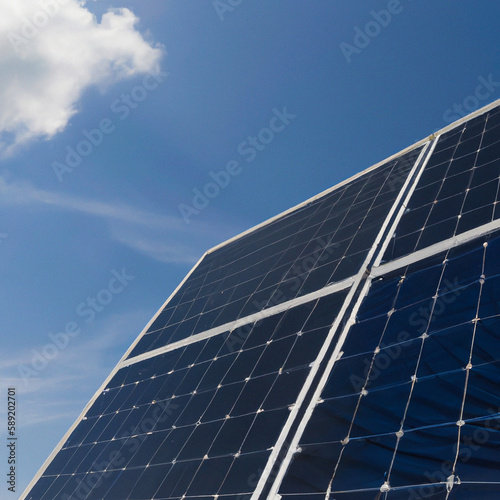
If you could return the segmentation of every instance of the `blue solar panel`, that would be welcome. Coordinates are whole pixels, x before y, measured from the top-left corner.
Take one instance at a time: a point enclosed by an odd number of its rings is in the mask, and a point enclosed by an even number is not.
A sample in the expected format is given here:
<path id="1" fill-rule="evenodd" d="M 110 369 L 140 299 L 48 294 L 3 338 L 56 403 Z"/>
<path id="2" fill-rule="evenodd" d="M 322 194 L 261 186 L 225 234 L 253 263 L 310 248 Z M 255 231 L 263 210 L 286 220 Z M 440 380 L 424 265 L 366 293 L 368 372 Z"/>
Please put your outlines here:
<path id="1" fill-rule="evenodd" d="M 500 199 L 499 185 L 500 171 L 500 113 L 497 107 L 489 112 L 479 116 L 444 134 L 440 137 L 399 225 L 396 230 L 395 237 L 384 258 L 390 260 L 420 249 L 500 218 L 500 208 L 496 207 Z"/>
<path id="2" fill-rule="evenodd" d="M 366 500 L 497 498 L 500 487 L 496 474 L 500 467 L 500 259 L 499 181 L 500 175 L 500 107 L 487 108 L 304 204 L 208 252 L 174 294 L 93 399 L 22 498 L 30 500 L 180 500 L 184 499 L 267 500 L 304 498 Z"/>
<path id="3" fill-rule="evenodd" d="M 429 483 L 444 481 L 455 473 L 464 484 L 491 480 L 500 468 L 500 456 L 497 451 L 500 444 L 500 395 L 497 389 L 500 378 L 500 267 L 497 256 L 500 245 L 500 236 L 494 235 L 445 252 L 389 274 L 374 282 L 359 311 L 357 324 L 350 331 L 343 348 L 344 354 L 335 365 L 321 396 L 322 401 L 316 408 L 300 441 L 300 452 L 295 457 L 280 490 L 283 498 L 296 498 L 297 494 L 331 494 L 333 498 L 348 498 L 357 491 L 373 495 L 387 480 L 392 490 L 382 498 L 412 498 L 420 489 L 432 492 L 439 499 L 446 486 Z"/>
<path id="4" fill-rule="evenodd" d="M 118 371 L 87 412 L 42 476 L 40 484 L 50 485 L 47 498 L 75 497 L 80 482 L 90 486 L 90 477 L 96 482 L 86 495 L 87 499 L 143 498 L 143 488 L 150 488 L 154 475 L 156 490 L 150 492 L 152 498 L 196 498 L 200 495 L 227 494 L 243 495 L 252 490 L 246 482 L 249 470 L 262 471 L 283 426 L 316 357 L 348 292 L 342 291 L 301 305 L 234 331 L 224 333 L 131 365 Z"/>
<path id="5" fill-rule="evenodd" d="M 417 158 L 422 148 L 416 148 L 405 155 L 361 176 L 347 184 L 208 254 L 166 306 L 131 353 L 131 357 L 185 338 L 197 333 L 254 313 L 277 304 L 317 290 L 330 283 L 342 280 L 356 274 L 373 243 L 383 220 L 387 215 Z"/>

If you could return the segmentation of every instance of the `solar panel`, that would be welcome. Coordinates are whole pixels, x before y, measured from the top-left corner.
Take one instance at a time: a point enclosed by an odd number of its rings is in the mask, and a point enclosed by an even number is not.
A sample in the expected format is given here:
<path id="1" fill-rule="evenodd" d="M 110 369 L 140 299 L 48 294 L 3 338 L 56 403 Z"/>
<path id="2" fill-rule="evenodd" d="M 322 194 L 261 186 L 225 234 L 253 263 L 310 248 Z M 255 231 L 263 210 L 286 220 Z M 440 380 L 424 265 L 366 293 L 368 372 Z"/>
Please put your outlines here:
<path id="1" fill-rule="evenodd" d="M 496 108 L 470 120 L 439 137 L 436 147 L 416 187 L 415 192 L 395 233 L 395 237 L 384 258 L 390 260 L 401 256 L 500 218 L 500 208 L 496 208 L 500 197 L 499 189 L 500 161 L 498 153 L 500 138 L 500 110 Z"/>
<path id="2" fill-rule="evenodd" d="M 96 482 L 86 498 L 115 498 L 115 490 L 131 492 L 137 486 L 139 496 L 145 479 L 151 489 L 150 468 L 163 471 L 158 476 L 157 490 L 151 492 L 158 498 L 195 497 L 202 494 L 246 494 L 249 490 L 245 475 L 250 465 L 263 468 L 293 405 L 315 359 L 346 296 L 346 290 L 298 306 L 250 325 L 242 333 L 241 329 L 219 335 L 126 367 L 118 371 L 89 409 L 81 423 L 76 427 L 44 474 L 43 479 L 54 479 L 48 497 L 75 496 L 79 484 Z M 190 480 L 179 481 L 185 474 Z"/>
<path id="3" fill-rule="evenodd" d="M 500 261 L 496 258 L 500 244 L 500 213 L 497 209 L 500 171 L 500 108 L 496 102 L 320 195 L 207 252 L 132 345 L 49 458 L 21 498 L 34 500 L 63 499 L 133 500 L 322 498 L 327 499 L 496 498 L 500 489 L 495 473 L 500 467 L 500 399 L 497 388 L 500 378 Z"/>
<path id="4" fill-rule="evenodd" d="M 297 493 L 323 497 L 327 491 L 335 498 L 353 498 L 354 491 L 372 498 L 385 481 L 402 498 L 420 498 L 421 492 L 432 490 L 437 499 L 445 491 L 448 477 L 454 473 L 463 483 L 479 483 L 495 477 L 500 467 L 500 455 L 497 450 L 500 443 L 500 396 L 494 387 L 500 381 L 500 313 L 498 309 L 500 269 L 497 253 L 500 243 L 500 236 L 496 233 L 383 276 L 373 283 L 343 348 L 344 354 L 336 364 L 300 442 L 300 452 L 295 457 L 280 490 L 283 498 L 296 498 Z M 314 463 L 318 466 L 312 471 L 305 464 Z M 465 491 L 482 491 L 469 485 Z M 439 484 L 427 485 L 432 478 Z"/>
<path id="5" fill-rule="evenodd" d="M 417 148 L 407 154 L 386 163 L 376 170 L 369 172 L 346 184 L 207 254 L 141 339 L 130 354 L 132 357 L 218 326 L 317 290 L 332 282 L 338 282 L 355 274 L 366 256 L 380 227 L 380 221 L 386 217 L 421 149 Z"/>

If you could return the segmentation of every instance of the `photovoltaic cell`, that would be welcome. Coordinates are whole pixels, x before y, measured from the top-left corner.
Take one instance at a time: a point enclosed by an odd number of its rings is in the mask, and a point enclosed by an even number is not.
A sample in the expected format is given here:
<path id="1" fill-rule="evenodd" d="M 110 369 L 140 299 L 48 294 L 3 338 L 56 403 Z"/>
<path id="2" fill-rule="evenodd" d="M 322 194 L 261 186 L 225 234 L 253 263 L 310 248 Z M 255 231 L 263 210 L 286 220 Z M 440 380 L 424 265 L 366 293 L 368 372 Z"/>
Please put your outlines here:
<path id="1" fill-rule="evenodd" d="M 295 457 L 279 492 L 283 498 L 295 498 L 299 495 L 317 495 L 322 499 L 329 491 L 333 498 L 354 498 L 364 492 L 373 499 L 386 481 L 391 487 L 381 498 L 440 498 L 445 486 L 433 483 L 445 482 L 454 472 L 462 483 L 485 481 L 495 476 L 500 467 L 500 395 L 497 388 L 500 381 L 500 264 L 498 258 L 500 236 L 495 234 L 440 254 L 392 273 L 374 282 L 359 311 L 357 322 L 348 333 L 342 358 L 336 363 L 315 410 L 301 438 L 300 451 Z M 461 487 L 458 483 L 453 490 L 459 492 Z"/>
<path id="2" fill-rule="evenodd" d="M 500 209 L 498 205 L 500 198 L 499 186 L 500 172 L 500 112 L 497 107 L 489 112 L 470 120 L 440 137 L 436 147 L 425 169 L 407 208 L 396 230 L 394 238 L 384 257 L 385 261 L 397 258 L 500 218 Z"/>
<path id="3" fill-rule="evenodd" d="M 311 364 L 316 358 L 347 294 L 343 291 L 310 302 L 262 320 L 131 365 L 119 370 L 99 396 L 46 470 L 39 483 L 47 493 L 27 498 L 79 498 L 78 488 L 88 488 L 82 499 L 197 498 L 204 495 L 244 495 L 253 491 L 249 479 L 249 471 L 258 478 L 285 423 L 309 372 Z"/>
<path id="4" fill-rule="evenodd" d="M 326 284 L 342 280 L 356 274 L 373 243 L 382 221 L 386 217 L 422 148 L 417 148 L 410 152 L 347 184 L 208 254 L 173 298 L 169 302 L 131 353 L 132 357 L 259 311 L 263 309 L 322 288 Z"/>

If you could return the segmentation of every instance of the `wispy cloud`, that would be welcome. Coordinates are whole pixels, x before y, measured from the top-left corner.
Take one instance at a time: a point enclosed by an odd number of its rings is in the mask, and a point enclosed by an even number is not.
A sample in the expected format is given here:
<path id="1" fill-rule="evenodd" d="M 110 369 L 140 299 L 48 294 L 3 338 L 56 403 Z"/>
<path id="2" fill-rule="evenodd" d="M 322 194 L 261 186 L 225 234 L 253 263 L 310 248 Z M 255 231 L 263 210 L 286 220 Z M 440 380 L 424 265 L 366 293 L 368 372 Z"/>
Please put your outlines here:
<path id="1" fill-rule="evenodd" d="M 187 226 L 179 216 L 155 213 L 122 203 L 110 203 L 38 188 L 27 182 L 8 182 L 0 175 L 0 205 L 30 208 L 44 208 L 73 212 L 105 220 L 108 224 L 111 239 L 155 260 L 167 263 L 194 263 L 207 249 L 203 242 L 208 238 L 218 242 L 226 235 L 234 234 L 236 230 L 226 227 L 221 222 L 215 226 L 202 222 Z"/>
<path id="2" fill-rule="evenodd" d="M 112 228 L 112 236 L 114 240 L 123 244 L 133 249 L 158 261 L 166 263 L 193 264 L 201 257 L 200 252 L 186 244 L 180 243 L 173 243 L 167 240 L 166 236 L 147 234 L 140 235 L 135 231 L 131 231 L 126 229 Z"/>
<path id="3" fill-rule="evenodd" d="M 2 2 L 2 18 L 0 22 L 0 64 L 3 69 L 0 85 L 0 152 L 12 152 L 17 146 L 37 137 L 49 138 L 66 127 L 69 120 L 77 111 L 77 104 L 86 89 L 93 85 L 103 89 L 122 79 L 152 71 L 157 65 L 163 53 L 161 46 L 151 46 L 136 29 L 138 18 L 128 9 L 124 8 L 111 10 L 103 15 L 100 23 L 85 7 L 85 2 L 80 0 L 67 0 L 63 2 L 39 2 L 32 0 L 17 0 L 13 2 Z"/>
<path id="4" fill-rule="evenodd" d="M 56 192 L 39 189 L 28 183 L 22 182 L 7 183 L 0 175 L 0 203 L 11 205 L 28 205 L 39 204 L 54 208 L 78 212 L 98 217 L 130 223 L 153 228 L 166 228 L 174 230 L 181 230 L 185 229 L 181 219 L 177 217 L 156 214 L 122 204 L 112 204 Z"/>

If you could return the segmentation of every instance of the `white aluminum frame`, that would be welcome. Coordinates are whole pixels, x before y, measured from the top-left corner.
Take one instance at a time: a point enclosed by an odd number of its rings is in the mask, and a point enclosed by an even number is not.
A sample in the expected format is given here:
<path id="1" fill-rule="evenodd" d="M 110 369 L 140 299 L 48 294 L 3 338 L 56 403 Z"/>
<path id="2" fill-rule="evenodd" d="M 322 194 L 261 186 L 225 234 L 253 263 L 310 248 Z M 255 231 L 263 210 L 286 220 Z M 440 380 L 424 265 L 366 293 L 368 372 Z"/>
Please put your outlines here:
<path id="1" fill-rule="evenodd" d="M 350 328 L 355 321 L 355 317 L 363 299 L 368 292 L 371 282 L 370 278 L 366 279 L 366 272 L 378 249 L 377 257 L 385 251 L 392 234 L 404 211 L 400 210 L 403 199 L 407 203 L 416 185 L 415 179 L 420 176 L 427 163 L 433 148 L 426 142 L 405 181 L 371 248 L 355 278 L 354 282 L 344 302 L 343 306 L 331 328 L 327 337 L 312 367 L 295 404 L 274 448 L 253 494 L 250 500 L 258 500 L 267 482 L 282 448 L 287 439 L 292 426 L 302 406 L 328 350 L 335 337 L 340 324 L 360 285 L 365 280 L 362 290 L 351 313 L 348 321 L 339 337 L 333 353 L 309 403 L 305 413 L 293 438 L 290 443 L 287 453 L 281 464 L 267 499 L 273 499 L 278 498 L 278 491 L 287 470 L 296 451 L 301 437 L 317 403 L 320 395 L 335 363 L 341 356 L 341 350 Z M 390 223 L 396 213 L 391 229 L 387 232 Z"/>

